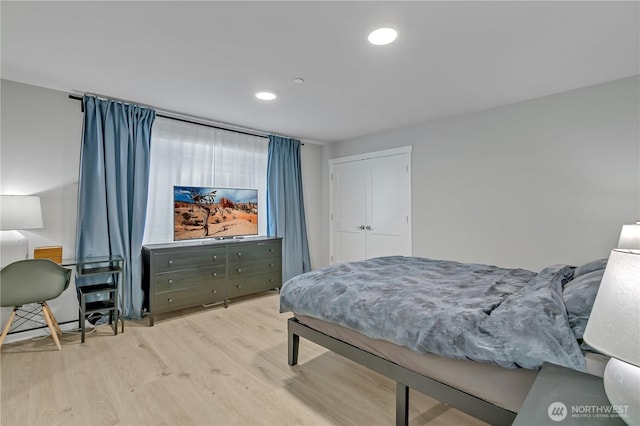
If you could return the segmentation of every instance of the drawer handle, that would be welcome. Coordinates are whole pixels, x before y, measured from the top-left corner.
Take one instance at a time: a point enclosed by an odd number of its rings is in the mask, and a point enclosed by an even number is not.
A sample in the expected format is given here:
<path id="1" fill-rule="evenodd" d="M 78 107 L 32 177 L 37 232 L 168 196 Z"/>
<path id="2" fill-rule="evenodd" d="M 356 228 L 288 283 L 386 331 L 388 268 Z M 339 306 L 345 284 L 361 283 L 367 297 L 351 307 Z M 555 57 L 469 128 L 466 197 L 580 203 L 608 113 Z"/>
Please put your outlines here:
<path id="1" fill-rule="evenodd" d="M 271 262 L 269 265 L 269 267 L 273 267 L 274 266 Z"/>
<path id="2" fill-rule="evenodd" d="M 171 279 L 169 279 L 168 282 L 169 285 L 173 284 L 173 280 Z"/>
<path id="3" fill-rule="evenodd" d="M 174 300 L 171 298 L 170 297 L 167 301 L 169 302 L 167 303 L 170 303 Z"/>
<path id="4" fill-rule="evenodd" d="M 214 262 L 216 260 L 217 258 L 217 257 L 215 254 L 213 257 Z"/>
<path id="5" fill-rule="evenodd" d="M 269 252 L 273 252 L 273 248 L 271 248 L 270 247 Z"/>
<path id="6" fill-rule="evenodd" d="M 273 278 L 269 278 L 269 282 L 273 282 Z"/>
<path id="7" fill-rule="evenodd" d="M 174 264 L 173 263 L 173 260 L 169 260 L 168 263 L 170 265 Z"/>
<path id="8" fill-rule="evenodd" d="M 212 290 L 212 293 L 215 294 L 217 293 L 217 290 Z"/>
<path id="9" fill-rule="evenodd" d="M 215 277 L 217 276 L 217 273 L 213 272 L 215 273 L 212 273 L 212 276 Z"/>
<path id="10" fill-rule="evenodd" d="M 240 289 L 241 287 L 241 285 L 237 285 L 237 288 Z"/>
<path id="11" fill-rule="evenodd" d="M 238 267 L 237 272 L 241 273 L 239 272 L 242 272 L 242 270 L 243 269 L 239 268 Z"/>
<path id="12" fill-rule="evenodd" d="M 237 255 L 239 257 L 243 254 L 240 252 L 238 252 Z"/>

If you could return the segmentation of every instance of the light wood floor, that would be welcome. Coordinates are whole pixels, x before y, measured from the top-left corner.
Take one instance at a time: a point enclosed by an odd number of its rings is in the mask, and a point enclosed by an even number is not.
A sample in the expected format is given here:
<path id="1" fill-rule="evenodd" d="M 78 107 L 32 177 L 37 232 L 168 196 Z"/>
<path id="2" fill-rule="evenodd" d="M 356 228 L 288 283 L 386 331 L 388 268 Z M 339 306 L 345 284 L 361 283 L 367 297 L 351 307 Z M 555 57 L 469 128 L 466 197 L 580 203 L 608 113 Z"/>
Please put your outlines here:
<path id="1" fill-rule="evenodd" d="M 2 426 L 20 425 L 393 425 L 395 420 L 395 384 L 390 380 L 303 339 L 300 343 L 299 365 L 288 367 L 286 321 L 290 314 L 278 314 L 278 294 L 268 293 L 230 304 L 228 310 L 221 307 L 195 309 L 159 318 L 154 327 L 148 327 L 144 321 L 127 321 L 124 334 L 114 336 L 108 326 L 101 326 L 81 344 L 78 334 L 65 334 L 62 339 L 62 351 L 57 351 L 51 337 L 3 345 L 0 355 L 1 421 Z M 416 392 L 411 391 L 410 425 L 483 425 L 479 421 Z"/>

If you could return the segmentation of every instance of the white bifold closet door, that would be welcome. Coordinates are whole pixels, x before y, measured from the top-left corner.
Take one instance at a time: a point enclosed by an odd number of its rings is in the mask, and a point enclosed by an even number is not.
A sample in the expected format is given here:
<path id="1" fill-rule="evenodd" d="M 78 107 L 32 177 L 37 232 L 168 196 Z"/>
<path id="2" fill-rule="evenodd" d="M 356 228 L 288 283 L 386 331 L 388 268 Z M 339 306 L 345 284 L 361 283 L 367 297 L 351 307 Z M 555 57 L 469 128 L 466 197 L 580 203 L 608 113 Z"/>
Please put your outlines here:
<path id="1" fill-rule="evenodd" d="M 392 255 L 401 255 L 410 256 L 412 252 L 411 235 L 411 147 L 401 148 L 330 160 L 330 264 L 339 263 Z"/>

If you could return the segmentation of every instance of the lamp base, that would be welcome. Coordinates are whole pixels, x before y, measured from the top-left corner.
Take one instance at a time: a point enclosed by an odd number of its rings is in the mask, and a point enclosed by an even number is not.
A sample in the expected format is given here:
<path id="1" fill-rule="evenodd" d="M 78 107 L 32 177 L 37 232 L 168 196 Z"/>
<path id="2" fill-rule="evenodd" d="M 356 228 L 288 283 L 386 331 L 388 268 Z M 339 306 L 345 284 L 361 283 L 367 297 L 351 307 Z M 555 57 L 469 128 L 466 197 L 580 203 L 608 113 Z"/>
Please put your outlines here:
<path id="1" fill-rule="evenodd" d="M 17 231 L 0 231 L 0 267 L 4 267 L 11 263 L 20 260 L 28 259 L 28 239 Z"/>
<path id="2" fill-rule="evenodd" d="M 640 367 L 638 367 L 615 358 L 610 358 L 605 368 L 603 379 L 605 391 L 608 398 L 615 411 L 627 424 L 635 426 L 640 426 Z"/>

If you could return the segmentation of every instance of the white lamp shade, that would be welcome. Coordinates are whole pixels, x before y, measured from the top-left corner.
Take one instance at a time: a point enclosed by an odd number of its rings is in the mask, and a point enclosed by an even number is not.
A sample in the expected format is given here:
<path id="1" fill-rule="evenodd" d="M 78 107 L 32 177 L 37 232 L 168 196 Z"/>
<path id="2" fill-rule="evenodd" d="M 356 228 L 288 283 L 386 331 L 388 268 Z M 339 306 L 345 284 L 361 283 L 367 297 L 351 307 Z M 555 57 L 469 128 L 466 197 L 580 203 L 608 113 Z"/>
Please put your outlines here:
<path id="1" fill-rule="evenodd" d="M 40 197 L 33 196 L 1 195 L 0 198 L 0 230 L 18 230 L 43 228 L 43 223 Z"/>
<path id="2" fill-rule="evenodd" d="M 630 225 L 623 225 L 618 243 L 617 248 L 622 249 L 635 249 L 640 250 L 640 222 Z"/>
<path id="3" fill-rule="evenodd" d="M 624 250 L 616 249 L 611 252 L 584 334 L 584 340 L 590 345 L 599 351 L 613 357 L 636 366 L 640 366 L 640 250 Z"/>

